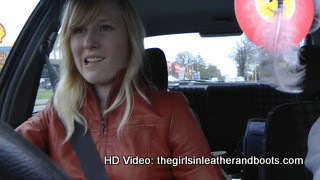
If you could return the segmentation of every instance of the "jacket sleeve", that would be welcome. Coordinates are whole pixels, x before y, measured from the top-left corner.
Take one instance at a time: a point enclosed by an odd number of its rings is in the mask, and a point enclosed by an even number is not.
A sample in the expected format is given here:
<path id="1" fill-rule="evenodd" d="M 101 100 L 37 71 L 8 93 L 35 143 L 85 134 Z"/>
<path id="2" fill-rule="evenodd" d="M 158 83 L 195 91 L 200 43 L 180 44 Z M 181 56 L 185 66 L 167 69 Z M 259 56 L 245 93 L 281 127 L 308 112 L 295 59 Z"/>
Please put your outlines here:
<path id="1" fill-rule="evenodd" d="M 50 117 L 50 112 L 54 109 L 53 107 L 52 98 L 47 104 L 46 109 L 43 110 L 37 113 L 37 114 L 30 118 L 15 129 L 20 134 L 30 142 L 41 150 L 45 153 L 48 154 L 48 124 Z"/>
<path id="2" fill-rule="evenodd" d="M 207 164 L 203 162 L 197 165 L 194 160 L 196 158 L 212 158 L 209 146 L 203 132 L 197 119 L 193 113 L 190 108 L 187 100 L 182 94 L 178 93 L 173 100 L 172 107 L 172 113 L 169 134 L 169 144 L 172 154 L 172 158 L 184 158 L 188 159 L 188 162 L 182 162 L 177 166 L 173 166 L 173 174 L 176 179 L 184 180 L 193 179 L 206 179 L 219 180 L 223 178 L 219 165 Z"/>

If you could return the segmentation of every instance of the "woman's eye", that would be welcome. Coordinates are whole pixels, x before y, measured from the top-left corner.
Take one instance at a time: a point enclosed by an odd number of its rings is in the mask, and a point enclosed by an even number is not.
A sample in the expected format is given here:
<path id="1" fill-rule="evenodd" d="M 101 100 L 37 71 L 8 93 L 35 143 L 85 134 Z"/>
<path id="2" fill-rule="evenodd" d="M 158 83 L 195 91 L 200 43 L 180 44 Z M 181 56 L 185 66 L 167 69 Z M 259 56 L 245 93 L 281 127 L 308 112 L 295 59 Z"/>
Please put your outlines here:
<path id="1" fill-rule="evenodd" d="M 98 29 L 101 31 L 109 31 L 113 29 L 111 26 L 107 25 L 103 25 Z"/>
<path id="2" fill-rule="evenodd" d="M 77 33 L 82 33 L 86 31 L 82 28 L 77 28 L 72 32 Z"/>

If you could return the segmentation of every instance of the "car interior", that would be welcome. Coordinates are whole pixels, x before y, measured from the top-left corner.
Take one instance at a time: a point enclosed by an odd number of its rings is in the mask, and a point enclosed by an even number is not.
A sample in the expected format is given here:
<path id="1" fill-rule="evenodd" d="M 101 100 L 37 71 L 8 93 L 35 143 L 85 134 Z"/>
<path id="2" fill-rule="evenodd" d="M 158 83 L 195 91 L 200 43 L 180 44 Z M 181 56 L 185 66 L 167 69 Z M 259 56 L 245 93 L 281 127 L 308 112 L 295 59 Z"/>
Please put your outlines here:
<path id="1" fill-rule="evenodd" d="M 293 93 L 280 91 L 270 83 L 261 82 L 249 83 L 245 82 L 225 83 L 221 82 L 215 83 L 208 81 L 183 81 L 170 84 L 168 77 L 166 53 L 159 47 L 146 48 L 144 60 L 144 78 L 154 86 L 163 91 L 182 92 L 189 102 L 191 107 L 198 119 L 212 152 L 225 152 L 220 155 L 226 158 L 239 158 L 248 157 L 243 143 L 253 143 L 259 153 L 253 155 L 258 157 L 305 158 L 307 153 L 307 139 L 309 130 L 320 115 L 319 91 L 320 45 L 320 31 L 318 30 L 307 36 L 298 51 L 300 63 L 305 66 L 306 71 L 302 82 L 303 92 Z M 69 179 L 66 175 L 46 156 L 14 132 L 15 128 L 25 121 L 35 113 L 34 108 L 44 68 L 53 67 L 47 60 L 60 27 L 60 15 L 63 5 L 68 0 L 40 0 L 19 35 L 12 48 L 0 75 L 0 179 L 25 179 L 27 175 L 29 179 Z M 197 33 L 202 37 L 213 37 L 240 36 L 243 32 L 238 23 L 233 0 L 225 0 L 221 1 L 213 0 L 185 0 L 181 1 L 173 0 L 150 1 L 131 0 L 143 22 L 147 37 L 185 33 Z M 262 165 L 258 164 L 248 165 L 231 163 L 220 165 L 229 178 L 246 180 L 255 179 L 312 179 L 312 174 L 303 164 L 297 165 Z M 256 139 L 249 141 L 244 138 L 252 122 L 264 123 L 253 135 Z M 56 83 L 53 79 L 50 85 L 54 88 Z"/>

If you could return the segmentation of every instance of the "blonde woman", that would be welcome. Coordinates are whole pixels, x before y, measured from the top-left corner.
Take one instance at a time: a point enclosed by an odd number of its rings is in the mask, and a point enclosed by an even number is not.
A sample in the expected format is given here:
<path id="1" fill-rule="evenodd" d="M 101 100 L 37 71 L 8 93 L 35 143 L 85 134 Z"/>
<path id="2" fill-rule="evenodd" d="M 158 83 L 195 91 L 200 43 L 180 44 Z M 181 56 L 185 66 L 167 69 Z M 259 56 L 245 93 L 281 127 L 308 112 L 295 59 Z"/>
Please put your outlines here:
<path id="1" fill-rule="evenodd" d="M 141 75 L 141 71 L 144 49 L 143 45 L 144 31 L 134 9 L 128 0 L 70 0 L 66 5 L 62 19 L 60 35 L 57 42 L 63 56 L 61 78 L 54 97 L 48 103 L 46 109 L 40 112 L 17 128 L 18 132 L 39 148 L 49 155 L 53 161 L 73 179 L 86 179 L 70 142 L 70 138 L 74 132 L 76 121 L 84 126 L 90 133 L 103 163 L 105 157 L 117 157 L 121 160 L 118 165 L 104 164 L 111 179 L 204 179 L 223 179 L 218 165 L 175 164 L 164 165 L 156 159 L 160 157 L 167 158 L 190 157 L 210 157 L 210 151 L 206 140 L 196 119 L 190 110 L 186 99 L 179 93 L 160 92 L 144 85 Z M 139 165 L 129 164 L 125 161 L 129 157 L 138 157 L 151 160 L 150 164 Z"/>

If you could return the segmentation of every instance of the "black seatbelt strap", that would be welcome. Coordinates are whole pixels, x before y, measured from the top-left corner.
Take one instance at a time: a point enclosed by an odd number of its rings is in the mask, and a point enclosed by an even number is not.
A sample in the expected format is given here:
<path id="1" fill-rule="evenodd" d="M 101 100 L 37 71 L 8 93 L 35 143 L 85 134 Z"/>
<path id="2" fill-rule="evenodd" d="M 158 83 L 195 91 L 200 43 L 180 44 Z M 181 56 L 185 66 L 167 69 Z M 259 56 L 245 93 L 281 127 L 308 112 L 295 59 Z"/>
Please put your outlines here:
<path id="1" fill-rule="evenodd" d="M 58 83 L 60 79 L 59 75 L 52 64 L 51 63 L 49 59 L 49 55 L 51 52 L 53 48 L 57 35 L 57 34 L 58 33 L 54 32 L 52 33 L 51 33 L 48 39 L 46 44 L 41 44 L 40 47 L 40 51 L 39 51 L 42 56 L 44 56 L 48 71 L 51 84 L 53 92 L 55 93 L 57 83 Z"/>
<path id="2" fill-rule="evenodd" d="M 98 152 L 95 146 L 89 131 L 88 131 L 84 134 L 85 130 L 83 126 L 77 122 L 75 122 L 75 131 L 72 136 L 70 140 L 77 156 L 78 160 L 85 175 L 87 180 L 110 180 L 109 176 L 105 168 Z"/>

